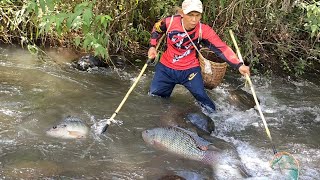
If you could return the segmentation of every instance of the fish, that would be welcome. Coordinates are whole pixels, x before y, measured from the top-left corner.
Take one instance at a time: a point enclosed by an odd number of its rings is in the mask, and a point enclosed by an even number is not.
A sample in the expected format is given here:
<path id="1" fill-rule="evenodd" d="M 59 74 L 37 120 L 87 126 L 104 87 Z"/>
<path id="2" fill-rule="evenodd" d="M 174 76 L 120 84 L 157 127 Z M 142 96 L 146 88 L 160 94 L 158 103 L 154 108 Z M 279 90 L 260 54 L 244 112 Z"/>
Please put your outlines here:
<path id="1" fill-rule="evenodd" d="M 238 89 L 231 90 L 229 91 L 229 95 L 227 99 L 231 105 L 233 105 L 240 109 L 240 110 L 245 111 L 249 109 L 253 108 L 257 105 L 256 104 L 254 100 L 253 95 L 243 90 L 238 88 Z M 260 103 L 260 101 L 258 98 L 258 102 Z"/>
<path id="2" fill-rule="evenodd" d="M 186 116 L 186 120 L 190 121 L 192 124 L 196 126 L 196 128 L 197 128 L 207 133 L 211 134 L 215 130 L 215 126 L 214 121 L 207 116 L 202 113 L 188 113 Z"/>
<path id="3" fill-rule="evenodd" d="M 86 138 L 89 132 L 89 127 L 85 122 L 80 119 L 76 117 L 68 116 L 68 117 L 62 120 L 61 122 L 47 130 L 46 133 L 47 135 L 52 137 L 66 139 L 82 139 Z"/>
<path id="4" fill-rule="evenodd" d="M 190 131 L 177 127 L 160 127 L 151 129 L 142 132 L 142 137 L 145 142 L 150 145 L 158 149 L 170 152 L 177 155 L 190 159 L 203 162 L 207 164 L 212 164 L 216 158 L 216 154 L 212 151 L 205 151 L 209 143 L 198 136 L 194 133 Z"/>
<path id="5" fill-rule="evenodd" d="M 172 126 L 176 126 L 193 131 L 193 132 L 210 135 L 215 129 L 215 125 L 213 120 L 209 117 L 202 113 L 200 109 L 199 108 L 195 106 L 189 107 L 184 107 L 170 106 L 170 108 L 161 115 L 160 120 L 156 122 L 157 126 L 164 127 Z"/>
<path id="6" fill-rule="evenodd" d="M 235 179 L 241 179 L 249 176 L 241 166 L 239 160 L 230 155 L 228 151 L 224 151 L 218 148 L 209 148 L 213 144 L 200 137 L 195 133 L 179 127 L 158 127 L 152 129 L 144 130 L 142 133 L 142 137 L 145 143 L 157 149 L 168 152 L 187 159 L 198 161 L 211 166 L 214 170 L 215 174 L 215 178 L 228 177 Z"/>
<path id="7" fill-rule="evenodd" d="M 157 180 L 187 180 L 185 178 L 178 175 L 166 175 L 162 177 Z"/>

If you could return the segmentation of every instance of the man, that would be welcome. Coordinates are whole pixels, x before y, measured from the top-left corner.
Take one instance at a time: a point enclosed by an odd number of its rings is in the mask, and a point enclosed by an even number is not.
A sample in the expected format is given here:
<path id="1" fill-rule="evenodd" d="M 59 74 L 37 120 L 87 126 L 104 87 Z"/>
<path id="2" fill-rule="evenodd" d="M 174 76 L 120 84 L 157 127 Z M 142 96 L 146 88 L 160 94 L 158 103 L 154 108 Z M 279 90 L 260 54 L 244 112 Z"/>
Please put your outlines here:
<path id="1" fill-rule="evenodd" d="M 155 73 L 150 88 L 150 94 L 169 98 L 176 84 L 182 84 L 188 89 L 199 103 L 203 107 L 210 113 L 215 112 L 215 105 L 206 93 L 204 86 L 197 52 L 200 48 L 200 44 L 207 47 L 225 61 L 232 67 L 239 70 L 242 75 L 246 74 L 250 75 L 249 67 L 240 62 L 236 55 L 218 36 L 210 26 L 200 23 L 203 11 L 202 2 L 199 0 L 184 0 L 182 4 L 182 11 L 181 15 L 177 15 L 163 19 L 155 24 L 153 28 L 150 43 L 151 46 L 148 51 L 148 55 L 149 59 L 153 59 L 156 57 L 157 53 L 155 46 L 157 45 L 157 40 L 166 32 L 166 39 L 167 47 L 156 67 Z"/>

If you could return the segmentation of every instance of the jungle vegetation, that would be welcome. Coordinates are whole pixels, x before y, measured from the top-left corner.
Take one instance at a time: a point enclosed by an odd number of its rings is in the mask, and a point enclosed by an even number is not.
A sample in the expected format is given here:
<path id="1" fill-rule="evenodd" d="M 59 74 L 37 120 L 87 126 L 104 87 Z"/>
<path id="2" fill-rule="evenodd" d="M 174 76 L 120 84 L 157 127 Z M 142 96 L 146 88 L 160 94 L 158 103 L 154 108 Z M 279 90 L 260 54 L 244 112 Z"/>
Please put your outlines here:
<path id="1" fill-rule="evenodd" d="M 153 24 L 161 18 L 175 14 L 175 7 L 181 6 L 182 0 L 57 0 L 0 0 L 0 42 L 10 44 L 19 44 L 37 53 L 37 47 L 54 46 L 73 48 L 82 51 L 89 52 L 102 57 L 108 61 L 111 54 L 135 54 L 146 55 L 150 34 Z M 270 74 L 278 74 L 294 76 L 300 76 L 304 74 L 320 74 L 320 1 L 314 0 L 202 0 L 204 7 L 202 22 L 211 26 L 220 36 L 225 41 L 232 47 L 232 42 L 227 30 L 232 29 L 235 34 L 245 60 L 252 67 L 253 73 Z"/>

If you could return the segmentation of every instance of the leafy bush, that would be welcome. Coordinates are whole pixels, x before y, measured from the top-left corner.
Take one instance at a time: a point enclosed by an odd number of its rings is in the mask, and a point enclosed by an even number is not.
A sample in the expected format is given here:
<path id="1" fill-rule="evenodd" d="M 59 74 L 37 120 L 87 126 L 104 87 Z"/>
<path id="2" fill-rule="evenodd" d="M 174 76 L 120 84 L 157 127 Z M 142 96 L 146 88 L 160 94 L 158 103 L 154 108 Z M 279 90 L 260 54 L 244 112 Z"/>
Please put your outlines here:
<path id="1" fill-rule="evenodd" d="M 0 39 L 6 43 L 14 43 L 19 42 L 22 46 L 29 45 L 33 50 L 36 45 L 64 46 L 77 48 L 82 51 L 91 52 L 108 60 L 110 52 L 115 53 L 146 54 L 152 25 L 159 19 L 174 13 L 173 7 L 181 5 L 182 0 L 160 0 L 156 1 L 144 0 L 62 0 L 1 0 L 0 8 Z M 214 1 L 210 0 L 202 0 L 204 7 L 202 22 L 212 26 L 221 37 L 232 47 L 232 42 L 228 33 L 228 29 L 233 29 L 240 46 L 244 59 L 250 63 L 254 73 L 267 73 L 271 72 L 281 74 L 286 73 L 300 75 L 307 71 L 316 71 L 320 56 L 319 37 L 320 26 L 319 2 L 314 0 L 310 1 L 266 0 L 249 0 L 245 1 L 229 0 Z"/>

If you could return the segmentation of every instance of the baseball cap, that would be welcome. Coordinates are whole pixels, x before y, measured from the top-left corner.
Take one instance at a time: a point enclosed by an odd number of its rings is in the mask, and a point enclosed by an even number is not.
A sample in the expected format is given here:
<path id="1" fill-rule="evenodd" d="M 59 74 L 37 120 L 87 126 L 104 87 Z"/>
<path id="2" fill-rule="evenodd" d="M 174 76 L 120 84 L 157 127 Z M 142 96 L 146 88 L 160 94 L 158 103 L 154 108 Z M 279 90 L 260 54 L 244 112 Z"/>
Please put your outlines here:
<path id="1" fill-rule="evenodd" d="M 202 2 L 199 0 L 184 0 L 182 4 L 182 9 L 184 14 L 187 14 L 193 11 L 198 11 L 196 12 L 202 13 L 203 11 Z"/>

